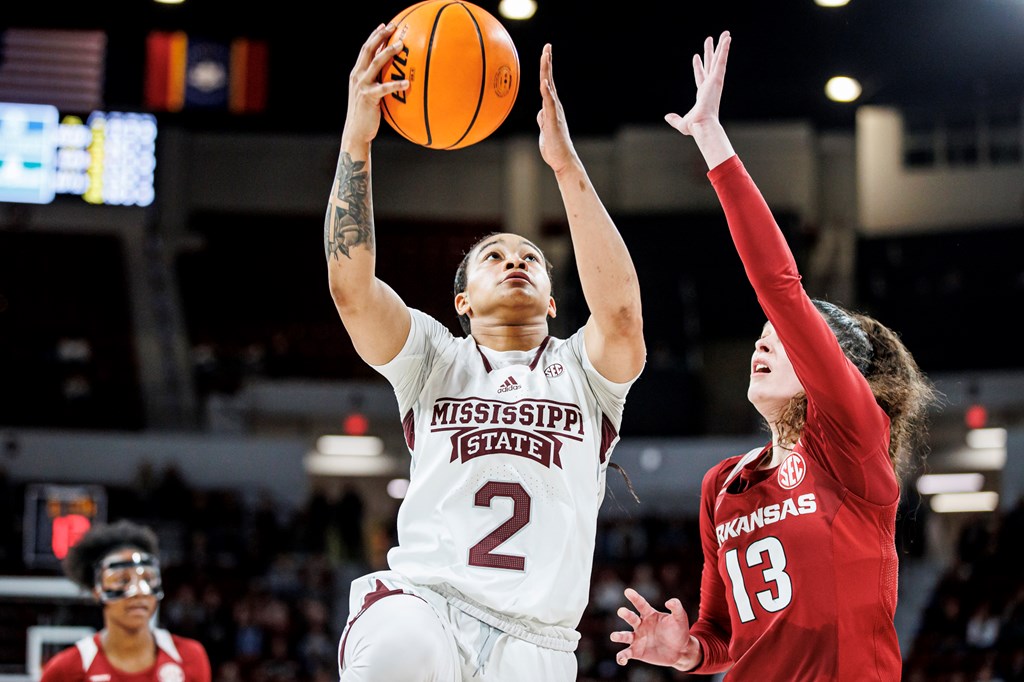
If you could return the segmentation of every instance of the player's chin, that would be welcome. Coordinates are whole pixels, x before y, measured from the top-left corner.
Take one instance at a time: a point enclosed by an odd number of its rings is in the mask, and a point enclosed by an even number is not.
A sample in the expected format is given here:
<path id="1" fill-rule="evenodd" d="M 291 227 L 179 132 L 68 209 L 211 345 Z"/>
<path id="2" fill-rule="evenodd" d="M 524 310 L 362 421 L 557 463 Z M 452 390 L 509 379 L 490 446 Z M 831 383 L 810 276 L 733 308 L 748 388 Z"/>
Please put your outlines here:
<path id="1" fill-rule="evenodd" d="M 756 407 L 765 406 L 774 403 L 778 401 L 778 396 L 773 393 L 770 387 L 764 384 L 760 377 L 752 376 L 747 392 L 747 398 L 750 403 Z"/>

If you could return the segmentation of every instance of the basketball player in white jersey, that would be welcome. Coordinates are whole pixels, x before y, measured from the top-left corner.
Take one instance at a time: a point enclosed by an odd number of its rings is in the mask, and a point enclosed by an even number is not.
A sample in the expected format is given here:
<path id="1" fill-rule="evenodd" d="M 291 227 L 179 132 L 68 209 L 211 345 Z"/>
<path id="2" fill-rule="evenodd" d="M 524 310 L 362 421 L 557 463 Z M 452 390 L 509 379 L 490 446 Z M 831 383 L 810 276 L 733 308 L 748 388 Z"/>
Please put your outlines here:
<path id="1" fill-rule="evenodd" d="M 540 151 L 553 170 L 565 204 L 580 280 L 591 314 L 585 326 L 565 340 L 549 336 L 547 318 L 556 316 L 548 263 L 535 243 L 509 233 L 488 235 L 470 249 L 457 273 L 454 306 L 469 336 L 457 339 L 440 321 L 407 306 L 396 292 L 375 276 L 376 251 L 370 188 L 370 146 L 380 127 L 380 98 L 408 88 L 408 81 L 377 83 L 376 73 L 401 47 L 382 48 L 394 28 L 382 25 L 369 36 L 350 75 L 348 112 L 324 229 L 330 288 L 336 307 L 359 355 L 393 384 L 412 460 L 410 488 L 398 514 L 398 543 L 388 554 L 389 569 L 353 580 L 348 623 L 339 643 L 339 668 L 342 681 L 452 680 L 573 682 L 576 678 L 577 627 L 588 601 L 597 519 L 610 455 L 617 441 L 626 394 L 642 370 L 646 358 L 637 275 L 623 240 L 599 198 L 571 142 L 553 80 L 551 46 L 544 46 L 540 62 Z"/>

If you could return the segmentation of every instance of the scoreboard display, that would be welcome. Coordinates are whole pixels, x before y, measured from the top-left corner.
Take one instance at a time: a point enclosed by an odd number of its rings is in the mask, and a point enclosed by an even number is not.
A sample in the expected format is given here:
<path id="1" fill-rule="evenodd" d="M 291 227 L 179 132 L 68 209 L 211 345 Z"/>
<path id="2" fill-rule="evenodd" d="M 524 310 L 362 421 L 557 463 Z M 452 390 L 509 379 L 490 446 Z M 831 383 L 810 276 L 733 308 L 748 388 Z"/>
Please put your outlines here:
<path id="1" fill-rule="evenodd" d="M 44 204 L 53 202 L 58 195 L 73 195 L 95 205 L 149 206 L 155 199 L 154 185 L 157 127 L 153 114 L 94 111 L 86 116 L 62 115 L 54 106 L 0 102 L 0 202 Z"/>
<path id="2" fill-rule="evenodd" d="M 71 546 L 95 524 L 106 522 L 107 510 L 106 490 L 100 485 L 71 485 L 31 484 L 26 487 L 25 499 L 23 556 L 26 566 L 41 568 L 57 568 Z"/>

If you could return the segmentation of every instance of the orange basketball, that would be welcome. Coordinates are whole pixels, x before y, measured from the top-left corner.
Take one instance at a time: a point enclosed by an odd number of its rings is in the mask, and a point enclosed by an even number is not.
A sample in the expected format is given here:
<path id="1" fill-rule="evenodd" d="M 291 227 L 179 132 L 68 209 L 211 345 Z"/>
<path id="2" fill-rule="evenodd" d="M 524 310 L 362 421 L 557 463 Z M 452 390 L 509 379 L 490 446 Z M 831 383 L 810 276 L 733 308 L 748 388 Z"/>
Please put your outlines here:
<path id="1" fill-rule="evenodd" d="M 387 95 L 380 103 L 383 117 L 395 131 L 410 141 L 431 149 L 455 150 L 477 143 L 492 134 L 507 117 L 515 101 L 519 89 L 520 69 L 517 51 L 509 33 L 493 15 L 476 5 L 462 0 L 426 0 L 405 9 L 392 20 L 396 27 L 387 44 L 401 38 L 404 47 L 381 71 L 380 82 L 408 79 L 410 83 L 408 90 Z"/>

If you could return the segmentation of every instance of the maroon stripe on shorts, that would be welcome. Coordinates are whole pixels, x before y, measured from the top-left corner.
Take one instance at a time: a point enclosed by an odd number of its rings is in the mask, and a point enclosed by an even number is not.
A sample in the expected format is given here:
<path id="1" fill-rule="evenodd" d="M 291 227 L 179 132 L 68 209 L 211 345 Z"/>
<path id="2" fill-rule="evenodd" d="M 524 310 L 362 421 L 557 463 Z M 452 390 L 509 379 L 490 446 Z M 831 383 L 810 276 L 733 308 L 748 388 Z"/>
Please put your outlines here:
<path id="1" fill-rule="evenodd" d="M 371 606 L 378 601 L 386 597 L 394 595 L 407 594 L 421 598 L 416 595 L 406 592 L 401 589 L 390 589 L 378 578 L 376 588 L 365 596 L 360 610 L 348 623 L 339 648 L 339 666 L 344 667 L 344 653 L 346 640 L 351 627 L 360 616 Z"/>

